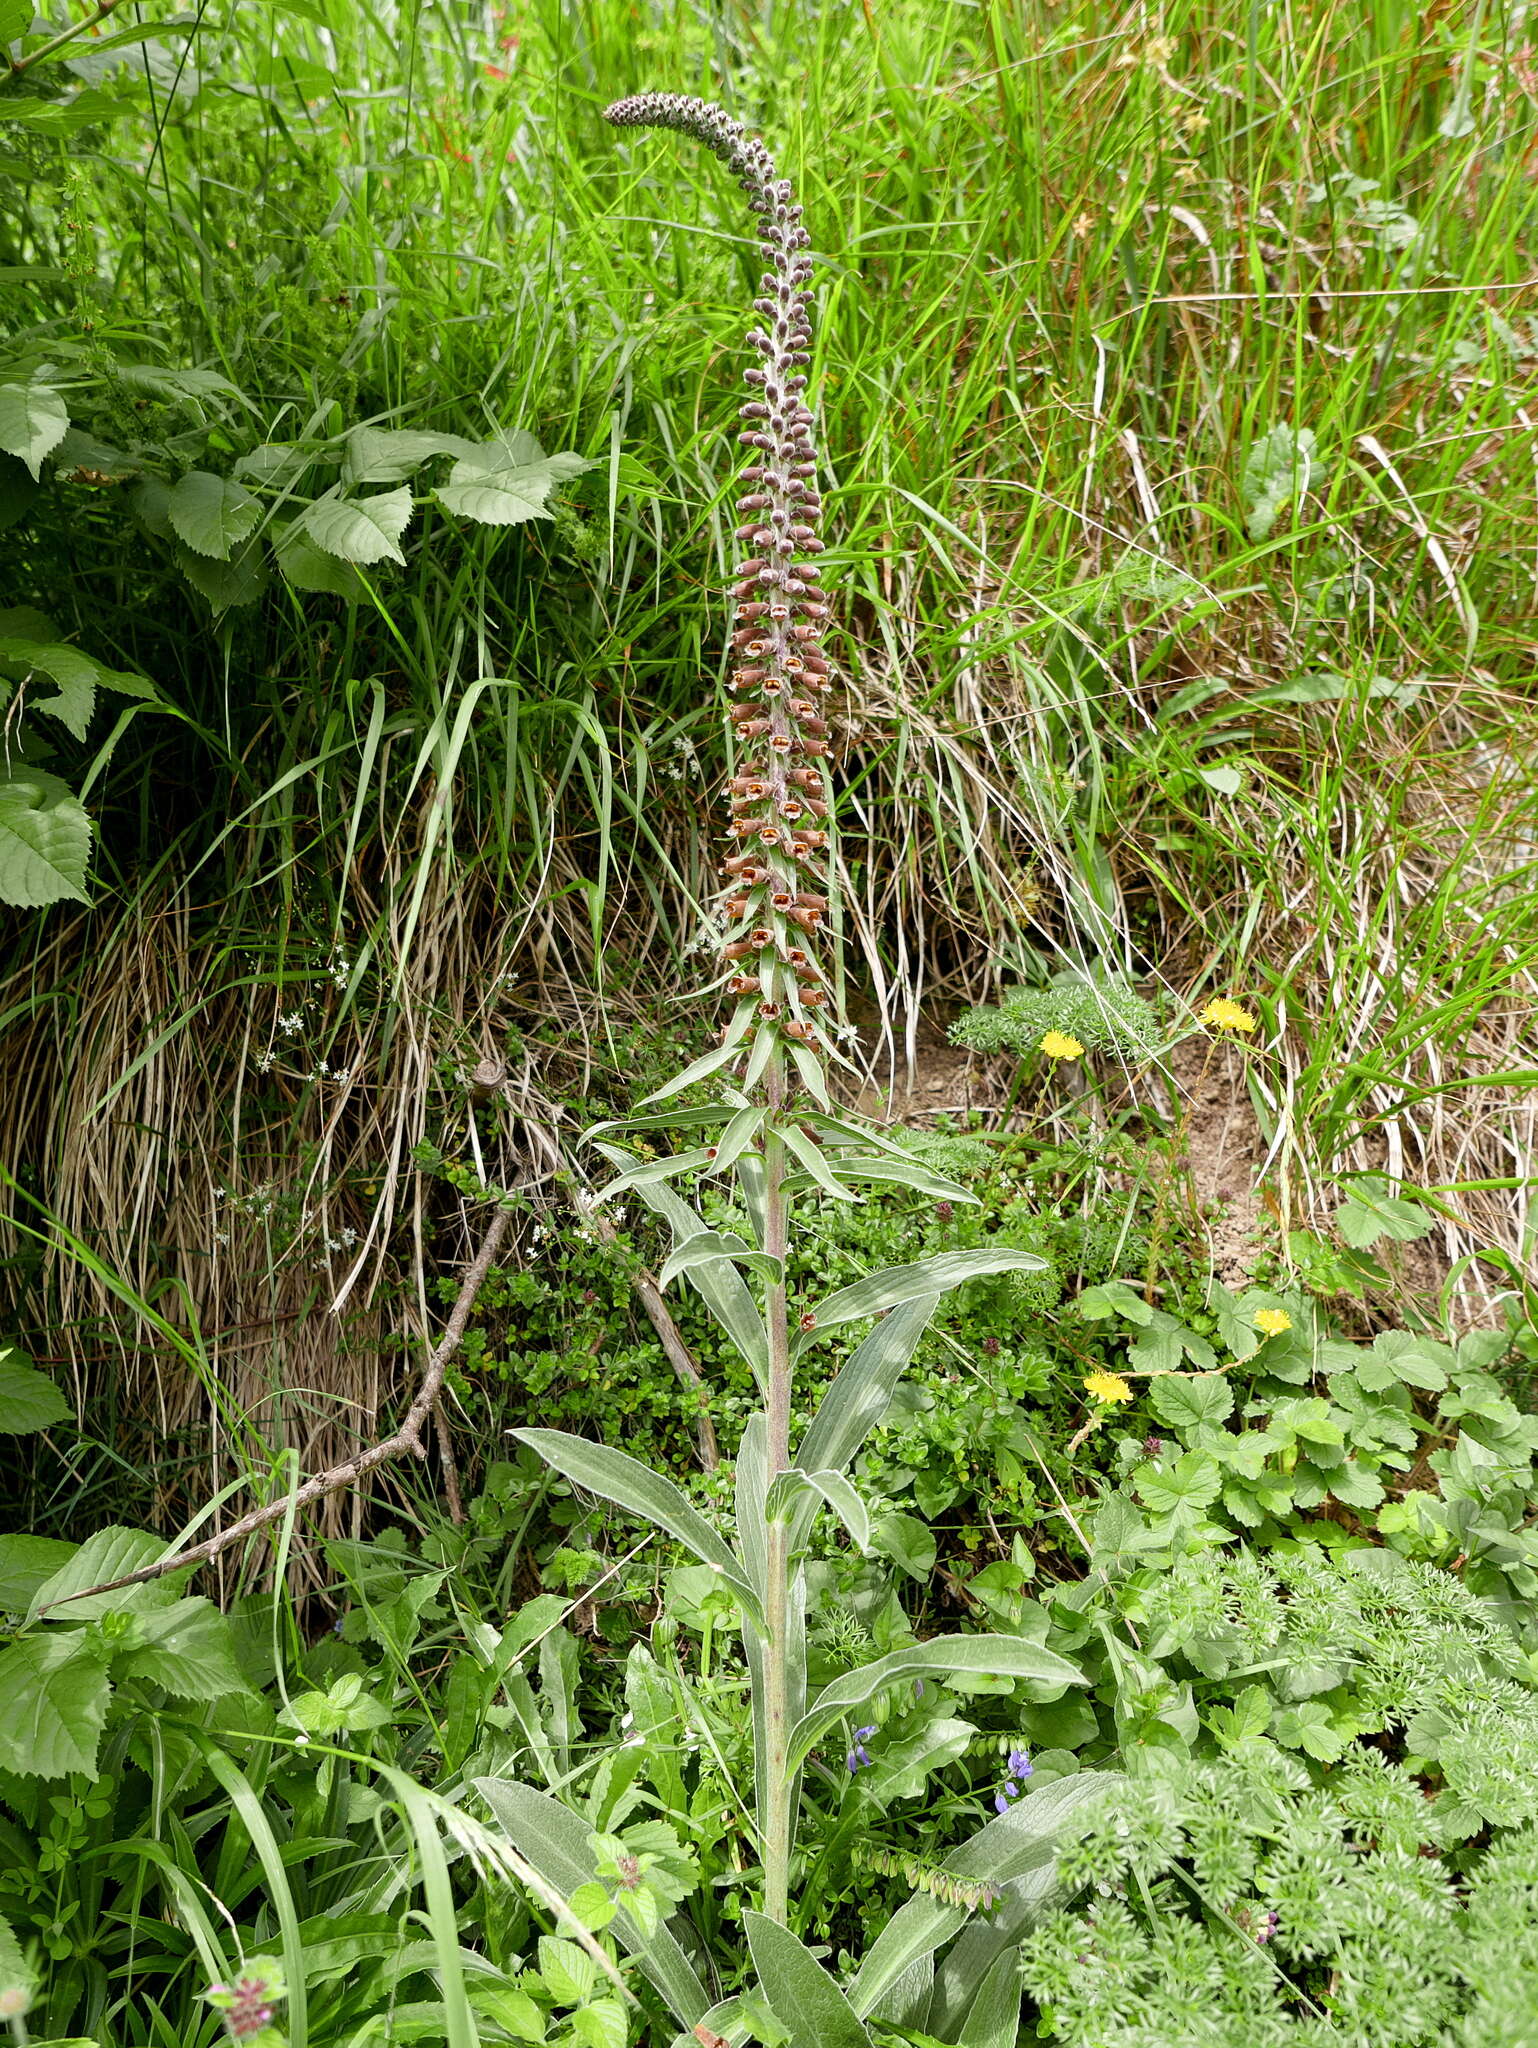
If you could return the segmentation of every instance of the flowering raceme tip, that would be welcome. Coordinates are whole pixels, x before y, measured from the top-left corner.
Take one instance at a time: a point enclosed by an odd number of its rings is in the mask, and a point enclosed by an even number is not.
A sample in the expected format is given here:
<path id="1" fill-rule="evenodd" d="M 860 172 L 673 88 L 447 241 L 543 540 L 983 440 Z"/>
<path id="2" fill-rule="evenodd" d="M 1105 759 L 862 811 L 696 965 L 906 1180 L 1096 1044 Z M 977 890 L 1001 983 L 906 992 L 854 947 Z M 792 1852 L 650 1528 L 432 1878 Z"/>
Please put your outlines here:
<path id="1" fill-rule="evenodd" d="M 743 373 L 750 390 L 737 440 L 747 449 L 735 536 L 744 552 L 733 573 L 732 722 L 741 750 L 729 786 L 728 846 L 723 857 L 726 987 L 740 1002 L 730 1033 L 746 1038 L 766 1031 L 806 1055 L 827 1051 L 828 978 L 811 945 L 828 911 L 827 880 L 819 859 L 827 843 L 828 663 L 820 644 L 829 607 L 815 558 L 825 550 L 817 529 L 823 505 L 815 483 L 814 415 L 805 402 L 813 304 L 812 267 L 801 210 L 764 144 L 718 107 L 691 96 L 650 92 L 615 102 L 604 116 L 614 125 L 675 129 L 704 143 L 735 173 L 757 216 L 764 270 L 754 308 L 761 320 L 746 336 L 759 361 Z"/>

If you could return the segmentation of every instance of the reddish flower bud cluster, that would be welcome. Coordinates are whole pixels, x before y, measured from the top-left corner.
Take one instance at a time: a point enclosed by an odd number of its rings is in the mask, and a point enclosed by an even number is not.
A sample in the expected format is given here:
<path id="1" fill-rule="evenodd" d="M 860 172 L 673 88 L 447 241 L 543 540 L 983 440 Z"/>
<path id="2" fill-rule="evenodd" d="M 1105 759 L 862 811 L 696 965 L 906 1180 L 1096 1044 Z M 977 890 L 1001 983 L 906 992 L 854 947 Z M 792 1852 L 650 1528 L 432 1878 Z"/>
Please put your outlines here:
<path id="1" fill-rule="evenodd" d="M 736 174 L 756 213 L 765 268 L 754 307 L 763 321 L 746 336 L 760 361 L 743 372 L 752 394 L 741 410 L 739 441 L 750 451 L 737 508 L 744 556 L 733 573 L 732 690 L 742 698 L 729 715 L 746 753 L 729 785 L 724 911 L 730 921 L 724 958 L 738 968 L 726 985 L 737 996 L 761 991 L 760 1018 L 783 1039 L 820 1049 L 827 1002 L 824 973 L 799 943 L 822 926 L 828 905 L 820 854 L 826 849 L 828 724 L 824 712 L 831 671 L 820 645 L 829 606 L 814 559 L 825 547 L 816 530 L 823 506 L 815 486 L 814 415 L 805 402 L 813 297 L 802 211 L 763 143 L 716 106 L 680 94 L 646 93 L 610 105 L 605 117 L 615 125 L 669 127 L 704 142 Z"/>

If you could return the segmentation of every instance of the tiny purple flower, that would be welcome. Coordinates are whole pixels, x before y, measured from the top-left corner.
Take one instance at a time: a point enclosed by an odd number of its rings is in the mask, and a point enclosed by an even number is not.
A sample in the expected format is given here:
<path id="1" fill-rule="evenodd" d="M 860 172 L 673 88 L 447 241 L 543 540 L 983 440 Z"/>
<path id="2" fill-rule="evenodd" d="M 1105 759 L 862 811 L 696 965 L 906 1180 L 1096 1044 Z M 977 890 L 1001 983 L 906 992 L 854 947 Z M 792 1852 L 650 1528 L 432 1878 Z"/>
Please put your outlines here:
<path id="1" fill-rule="evenodd" d="M 1001 1790 L 995 1795 L 994 1802 L 996 1813 L 1003 1814 L 1009 1810 L 1010 1802 L 1005 1790 Z"/>
<path id="2" fill-rule="evenodd" d="M 876 1732 L 875 1724 L 854 1730 L 854 1745 L 848 1753 L 846 1759 L 847 1767 L 852 1776 L 862 1768 L 871 1766 L 872 1760 L 865 1746 L 865 1740 Z"/>
<path id="3" fill-rule="evenodd" d="M 1014 1779 L 1024 1779 L 1033 1775 L 1033 1766 L 1026 1751 L 1018 1748 L 1011 1748 L 1007 1760 L 1007 1768 L 1009 1776 Z"/>

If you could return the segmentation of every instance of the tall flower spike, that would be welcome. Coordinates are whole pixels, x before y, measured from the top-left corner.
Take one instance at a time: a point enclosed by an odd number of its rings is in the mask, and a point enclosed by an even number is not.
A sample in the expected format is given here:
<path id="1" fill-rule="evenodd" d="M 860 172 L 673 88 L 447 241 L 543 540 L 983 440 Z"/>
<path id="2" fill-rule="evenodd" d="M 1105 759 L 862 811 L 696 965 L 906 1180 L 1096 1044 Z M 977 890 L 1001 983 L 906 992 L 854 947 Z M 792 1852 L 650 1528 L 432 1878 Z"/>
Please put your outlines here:
<path id="1" fill-rule="evenodd" d="M 747 449 L 737 509 L 743 558 L 733 571 L 732 724 L 746 751 L 733 778 L 725 860 L 725 958 L 736 970 L 727 986 L 757 1013 L 753 1034 L 773 1033 L 774 1046 L 754 1045 L 753 1069 L 766 1071 L 765 1051 L 828 1052 L 826 973 L 807 948 L 826 920 L 828 882 L 818 858 L 827 844 L 826 706 L 830 670 L 820 644 L 828 607 L 815 559 L 822 551 L 812 412 L 805 402 L 813 304 L 809 239 L 789 182 L 779 178 L 767 147 L 721 109 L 695 97 L 647 92 L 609 105 L 604 118 L 619 127 L 670 128 L 698 139 L 734 171 L 757 216 L 764 270 L 754 308 L 763 321 L 746 336 L 759 361 L 743 372 L 749 391 L 738 440 Z"/>

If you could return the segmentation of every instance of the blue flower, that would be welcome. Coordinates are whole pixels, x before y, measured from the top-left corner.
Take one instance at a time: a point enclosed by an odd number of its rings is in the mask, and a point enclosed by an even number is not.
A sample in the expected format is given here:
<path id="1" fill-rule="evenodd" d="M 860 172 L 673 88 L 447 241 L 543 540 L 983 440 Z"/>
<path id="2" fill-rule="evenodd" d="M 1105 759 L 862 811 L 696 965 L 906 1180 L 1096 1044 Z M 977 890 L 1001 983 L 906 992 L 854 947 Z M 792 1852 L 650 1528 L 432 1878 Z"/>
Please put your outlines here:
<path id="1" fill-rule="evenodd" d="M 1033 1775 L 1033 1766 L 1026 1751 L 1012 1747 L 1007 1758 L 1007 1768 L 1009 1776 L 1014 1779 L 1024 1779 Z"/>
<path id="2" fill-rule="evenodd" d="M 995 1794 L 994 1800 L 995 1812 L 1002 1814 L 1009 1810 L 1010 1803 L 1020 1796 L 1021 1786 L 1019 1781 L 1033 1776 L 1033 1768 L 1027 1752 L 1019 1748 L 1011 1748 L 1006 1761 L 1007 1777 L 1001 1788 Z"/>
<path id="3" fill-rule="evenodd" d="M 870 1767 L 873 1761 L 865 1747 L 865 1740 L 876 1732 L 875 1724 L 854 1730 L 854 1745 L 848 1753 L 846 1759 L 847 1767 L 852 1776 L 862 1767 Z"/>

